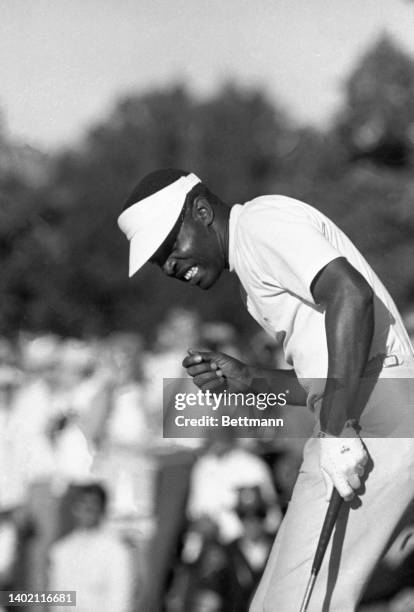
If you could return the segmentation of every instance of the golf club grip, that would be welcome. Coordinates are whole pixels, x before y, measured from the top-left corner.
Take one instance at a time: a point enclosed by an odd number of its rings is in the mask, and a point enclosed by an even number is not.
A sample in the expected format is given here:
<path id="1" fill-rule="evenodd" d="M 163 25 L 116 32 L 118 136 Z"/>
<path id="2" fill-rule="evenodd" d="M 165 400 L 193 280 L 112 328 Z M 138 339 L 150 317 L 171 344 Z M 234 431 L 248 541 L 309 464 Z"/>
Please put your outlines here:
<path id="1" fill-rule="evenodd" d="M 328 544 L 343 500 L 338 491 L 334 487 L 329 503 L 320 535 L 312 567 L 312 573 L 316 575 L 319 571 Z"/>

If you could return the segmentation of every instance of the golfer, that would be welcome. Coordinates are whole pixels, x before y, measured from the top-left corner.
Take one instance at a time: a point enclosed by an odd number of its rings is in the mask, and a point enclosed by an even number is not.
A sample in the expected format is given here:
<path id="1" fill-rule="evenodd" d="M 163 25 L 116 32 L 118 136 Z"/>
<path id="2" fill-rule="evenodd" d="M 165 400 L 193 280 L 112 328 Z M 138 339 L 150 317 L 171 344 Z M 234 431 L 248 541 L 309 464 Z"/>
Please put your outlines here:
<path id="1" fill-rule="evenodd" d="M 289 387 L 291 404 L 306 405 L 315 413 L 315 434 L 305 445 L 303 462 L 284 521 L 279 531 L 258 590 L 251 605 L 251 612 L 298 612 L 333 485 L 347 502 L 342 508 L 331 544 L 326 554 L 311 599 L 309 611 L 353 612 L 375 565 L 390 544 L 414 494 L 414 351 L 394 302 L 365 259 L 337 226 L 313 207 L 289 197 L 273 195 L 258 197 L 244 204 L 226 205 L 194 174 L 178 170 L 159 170 L 144 177 L 129 197 L 117 223 L 130 241 L 129 275 L 134 275 L 147 260 L 161 268 L 167 275 L 205 290 L 213 286 L 225 269 L 238 276 L 249 313 L 282 347 L 291 370 L 259 369 L 221 353 L 189 351 L 182 364 L 200 389 L 213 391 L 226 385 L 228 390 L 263 392 Z"/>

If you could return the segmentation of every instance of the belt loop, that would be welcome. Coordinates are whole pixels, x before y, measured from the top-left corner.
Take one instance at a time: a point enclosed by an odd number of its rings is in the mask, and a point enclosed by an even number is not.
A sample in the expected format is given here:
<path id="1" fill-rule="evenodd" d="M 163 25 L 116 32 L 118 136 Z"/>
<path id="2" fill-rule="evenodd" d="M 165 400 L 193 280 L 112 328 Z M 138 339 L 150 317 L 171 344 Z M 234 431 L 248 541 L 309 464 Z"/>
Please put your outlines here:
<path id="1" fill-rule="evenodd" d="M 395 354 L 390 354 L 392 355 L 388 355 L 384 358 L 383 367 L 386 368 L 393 367 L 404 364 L 404 360 L 402 357 Z"/>

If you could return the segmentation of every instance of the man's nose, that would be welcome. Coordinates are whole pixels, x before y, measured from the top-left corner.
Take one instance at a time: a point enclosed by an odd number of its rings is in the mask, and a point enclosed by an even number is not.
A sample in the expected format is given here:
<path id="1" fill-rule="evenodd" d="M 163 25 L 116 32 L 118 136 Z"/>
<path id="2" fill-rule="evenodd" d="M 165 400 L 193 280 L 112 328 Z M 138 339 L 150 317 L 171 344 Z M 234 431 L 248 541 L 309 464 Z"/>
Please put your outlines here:
<path id="1" fill-rule="evenodd" d="M 176 263 L 174 259 L 175 258 L 169 257 L 165 262 L 162 268 L 164 273 L 169 276 L 170 276 L 174 275 L 176 268 Z"/>

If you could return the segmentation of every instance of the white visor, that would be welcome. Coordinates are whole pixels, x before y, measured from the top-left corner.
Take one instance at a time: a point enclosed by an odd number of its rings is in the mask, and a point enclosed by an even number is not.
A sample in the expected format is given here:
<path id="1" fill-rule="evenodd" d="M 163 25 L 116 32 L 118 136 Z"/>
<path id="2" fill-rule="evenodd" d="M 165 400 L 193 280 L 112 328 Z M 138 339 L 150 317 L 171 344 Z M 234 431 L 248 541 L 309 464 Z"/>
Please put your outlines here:
<path id="1" fill-rule="evenodd" d="M 118 219 L 118 225 L 130 242 L 129 271 L 129 277 L 133 276 L 159 248 L 173 228 L 182 210 L 187 195 L 195 185 L 202 181 L 194 174 L 190 174 L 179 179 L 150 196 L 139 201 L 122 212 Z"/>

